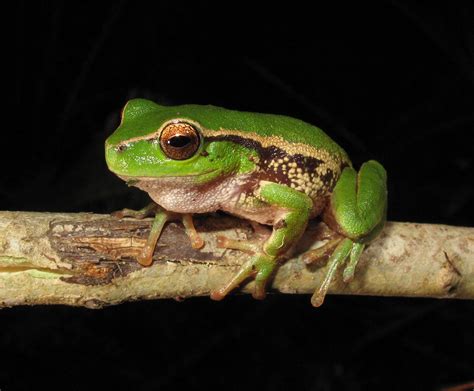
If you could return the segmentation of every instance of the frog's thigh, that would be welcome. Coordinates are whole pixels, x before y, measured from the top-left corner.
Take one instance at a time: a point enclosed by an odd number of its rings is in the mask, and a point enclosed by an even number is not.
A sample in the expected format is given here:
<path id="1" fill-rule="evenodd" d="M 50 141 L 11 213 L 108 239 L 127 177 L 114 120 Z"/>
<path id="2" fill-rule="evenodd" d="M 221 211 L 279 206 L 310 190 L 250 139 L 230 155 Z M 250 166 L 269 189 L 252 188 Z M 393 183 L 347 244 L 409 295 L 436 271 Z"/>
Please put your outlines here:
<path id="1" fill-rule="evenodd" d="M 375 161 L 371 160 L 363 164 L 358 173 L 353 168 L 347 167 L 344 169 L 334 189 L 331 197 L 330 218 L 326 220 L 330 226 L 335 222 L 337 226 L 336 230 L 348 237 L 355 240 L 365 238 L 369 240 L 374 236 L 376 236 L 384 224 L 386 216 L 387 190 L 386 185 L 386 172 L 382 165 Z"/>
<path id="2" fill-rule="evenodd" d="M 263 246 L 264 253 L 272 257 L 276 257 L 286 252 L 290 246 L 300 238 L 306 227 L 313 204 L 311 199 L 304 193 L 295 190 L 287 186 L 269 182 L 262 181 L 256 195 L 269 204 L 279 207 L 284 211 L 279 219 L 274 223 L 272 233 Z"/>

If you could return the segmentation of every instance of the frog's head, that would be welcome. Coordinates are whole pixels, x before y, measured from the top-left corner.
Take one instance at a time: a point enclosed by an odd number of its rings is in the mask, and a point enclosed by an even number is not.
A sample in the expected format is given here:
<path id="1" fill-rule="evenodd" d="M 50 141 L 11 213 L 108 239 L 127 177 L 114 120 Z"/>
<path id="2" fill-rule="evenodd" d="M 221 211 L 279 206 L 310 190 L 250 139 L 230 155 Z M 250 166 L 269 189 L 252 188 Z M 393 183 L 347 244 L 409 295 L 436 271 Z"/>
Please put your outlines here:
<path id="1" fill-rule="evenodd" d="M 175 180 L 179 182 L 181 178 L 189 183 L 190 178 L 196 184 L 204 184 L 218 178 L 242 171 L 242 161 L 248 166 L 248 151 L 240 151 L 240 147 L 234 144 L 213 139 L 206 139 L 206 129 L 203 124 L 210 115 L 205 113 L 211 106 L 184 105 L 180 106 L 161 106 L 145 99 L 135 99 L 128 102 L 122 111 L 121 122 L 119 126 L 111 136 L 105 141 L 106 161 L 109 169 L 123 179 L 130 183 L 140 180 Z"/>

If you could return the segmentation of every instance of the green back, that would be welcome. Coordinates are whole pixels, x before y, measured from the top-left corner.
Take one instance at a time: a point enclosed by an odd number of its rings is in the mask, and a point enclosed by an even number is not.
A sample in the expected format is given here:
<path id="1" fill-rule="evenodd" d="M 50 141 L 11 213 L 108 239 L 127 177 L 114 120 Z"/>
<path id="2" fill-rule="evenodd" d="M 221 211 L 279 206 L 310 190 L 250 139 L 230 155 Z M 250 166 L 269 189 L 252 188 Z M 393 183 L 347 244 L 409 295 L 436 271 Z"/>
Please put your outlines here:
<path id="1" fill-rule="evenodd" d="M 255 113 L 230 110 L 210 105 L 201 105 L 161 106 L 144 99 L 135 99 L 128 102 L 124 109 L 122 125 L 108 138 L 108 143 L 113 145 L 121 141 L 136 137 L 144 136 L 156 130 L 165 122 L 175 118 L 189 119 L 198 123 L 208 130 L 233 130 L 241 132 L 245 138 L 245 133 L 255 133 L 261 136 L 278 136 L 289 142 L 307 144 L 319 149 L 323 149 L 336 154 L 347 156 L 343 149 L 336 144 L 326 133 L 317 127 L 297 119 L 282 115 Z"/>

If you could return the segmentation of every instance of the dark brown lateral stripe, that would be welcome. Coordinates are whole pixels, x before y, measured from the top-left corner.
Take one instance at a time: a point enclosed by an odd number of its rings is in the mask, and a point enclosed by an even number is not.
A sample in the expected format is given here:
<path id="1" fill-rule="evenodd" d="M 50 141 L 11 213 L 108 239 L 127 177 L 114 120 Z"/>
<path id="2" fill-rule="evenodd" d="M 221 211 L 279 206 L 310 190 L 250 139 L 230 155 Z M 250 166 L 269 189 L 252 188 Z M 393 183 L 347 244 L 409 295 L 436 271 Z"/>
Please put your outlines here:
<path id="1" fill-rule="evenodd" d="M 300 154 L 289 154 L 284 150 L 275 146 L 267 147 L 263 147 L 259 141 L 235 135 L 219 135 L 217 136 L 209 136 L 205 137 L 205 141 L 209 143 L 216 141 L 222 141 L 233 142 L 251 150 L 256 150 L 260 157 L 258 164 L 260 179 L 274 182 L 290 186 L 293 182 L 292 177 L 296 177 L 300 173 L 309 173 L 307 174 L 317 173 L 317 169 L 326 162 L 322 160 L 314 157 L 307 156 Z M 323 175 L 319 176 L 321 183 L 318 194 L 324 193 L 328 190 L 332 189 L 339 174 L 328 169 Z"/>
<path id="2" fill-rule="evenodd" d="M 217 136 L 207 136 L 204 140 L 208 142 L 221 141 L 225 141 L 232 142 L 257 151 L 262 161 L 276 159 L 283 159 L 287 157 L 294 161 L 299 165 L 304 165 L 309 170 L 314 171 L 323 161 L 314 157 L 304 156 L 301 154 L 297 154 L 291 155 L 282 149 L 274 146 L 270 147 L 262 147 L 261 143 L 257 141 L 235 135 L 221 135 Z"/>

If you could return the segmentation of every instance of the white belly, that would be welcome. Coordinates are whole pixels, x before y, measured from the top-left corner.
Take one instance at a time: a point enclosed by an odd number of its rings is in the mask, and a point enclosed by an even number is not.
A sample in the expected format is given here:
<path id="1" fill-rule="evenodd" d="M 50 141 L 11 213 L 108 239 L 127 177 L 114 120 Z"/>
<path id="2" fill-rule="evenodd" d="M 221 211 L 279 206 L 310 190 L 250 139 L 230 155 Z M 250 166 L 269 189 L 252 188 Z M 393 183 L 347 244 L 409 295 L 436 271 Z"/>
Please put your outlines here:
<path id="1" fill-rule="evenodd" d="M 232 203 L 239 198 L 241 192 L 248 188 L 248 179 L 243 176 L 235 176 L 218 180 L 208 184 L 200 185 L 195 184 L 192 177 L 182 177 L 141 180 L 134 185 L 147 192 L 154 202 L 161 206 L 168 211 L 179 213 L 205 213 L 223 210 L 223 205 Z"/>

